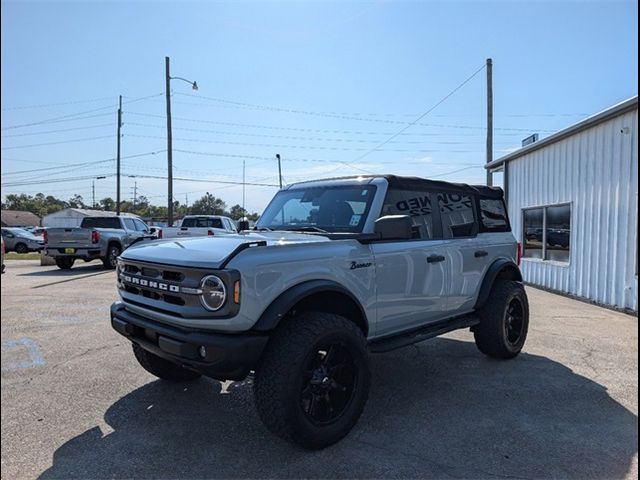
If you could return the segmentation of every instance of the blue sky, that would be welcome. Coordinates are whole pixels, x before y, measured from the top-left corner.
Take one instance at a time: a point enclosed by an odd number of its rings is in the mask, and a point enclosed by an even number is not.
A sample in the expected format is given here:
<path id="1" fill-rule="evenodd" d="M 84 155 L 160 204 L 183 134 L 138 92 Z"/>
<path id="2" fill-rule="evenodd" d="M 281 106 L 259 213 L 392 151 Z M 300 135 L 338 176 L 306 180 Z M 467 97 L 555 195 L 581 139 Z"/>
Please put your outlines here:
<path id="1" fill-rule="evenodd" d="M 114 162 L 92 163 L 115 157 L 115 113 L 118 94 L 124 95 L 123 162 L 123 179 L 122 198 L 131 198 L 133 184 L 155 204 L 166 204 L 166 181 L 156 177 L 166 176 L 164 78 L 164 56 L 171 56 L 172 74 L 197 80 L 200 89 L 194 93 L 185 82 L 173 81 L 174 149 L 175 177 L 174 193 L 178 200 L 191 202 L 208 191 L 232 204 L 242 203 L 242 188 L 212 181 L 241 181 L 244 159 L 247 182 L 277 184 L 276 152 L 282 154 L 284 182 L 364 172 L 407 174 L 478 183 L 484 181 L 485 135 L 485 74 L 484 69 L 422 120 L 376 151 L 366 154 L 428 110 L 481 67 L 488 56 L 494 59 L 495 158 L 519 146 L 523 137 L 539 131 L 541 137 L 638 93 L 638 15 L 636 2 L 227 2 L 2 2 L 2 192 L 49 193 L 66 199 L 76 193 L 91 201 L 91 177 L 114 173 Z M 266 186 L 246 186 L 246 207 L 260 212 L 277 188 Z M 96 197 L 115 196 L 115 178 L 96 180 Z M 83 179 L 25 185 L 13 184 L 82 177 Z"/>

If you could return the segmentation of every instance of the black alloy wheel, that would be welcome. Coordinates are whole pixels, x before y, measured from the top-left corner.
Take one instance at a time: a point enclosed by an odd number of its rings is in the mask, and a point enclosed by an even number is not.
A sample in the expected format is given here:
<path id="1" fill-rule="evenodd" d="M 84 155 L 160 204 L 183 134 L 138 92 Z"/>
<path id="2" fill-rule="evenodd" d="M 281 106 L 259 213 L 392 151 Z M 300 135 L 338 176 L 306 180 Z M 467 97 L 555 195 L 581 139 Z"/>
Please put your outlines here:
<path id="1" fill-rule="evenodd" d="M 320 425 L 331 423 L 340 417 L 348 407 L 355 396 L 358 377 L 357 367 L 349 350 L 344 344 L 334 343 L 322 347 L 309 357 L 304 373 L 303 387 L 300 393 L 300 404 L 303 411 L 309 420 L 315 424 Z"/>

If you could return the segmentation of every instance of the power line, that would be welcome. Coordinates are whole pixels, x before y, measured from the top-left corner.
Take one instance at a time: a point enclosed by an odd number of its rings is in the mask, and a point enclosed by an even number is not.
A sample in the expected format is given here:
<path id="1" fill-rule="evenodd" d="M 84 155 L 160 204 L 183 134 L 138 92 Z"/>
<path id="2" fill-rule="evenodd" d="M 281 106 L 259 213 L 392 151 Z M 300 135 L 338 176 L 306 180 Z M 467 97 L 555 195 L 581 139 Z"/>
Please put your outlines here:
<path id="1" fill-rule="evenodd" d="M 180 130 L 192 132 L 205 133 L 220 135 L 245 136 L 275 139 L 296 140 L 307 141 L 357 143 L 375 143 L 380 141 L 373 139 L 358 139 L 327 137 L 308 137 L 302 136 L 280 135 L 240 132 L 233 132 L 216 130 L 198 129 L 182 127 L 171 127 L 175 130 Z M 428 141 L 424 140 L 418 141 L 410 140 L 404 141 L 393 141 L 388 143 L 399 144 L 421 144 L 466 145 L 471 144 L 474 142 L 462 141 L 452 141 L 432 140 Z M 148 127 L 152 128 L 165 129 L 167 126 L 132 122 L 128 122 L 128 125 L 133 126 Z M 482 143 L 482 139 L 477 141 Z M 437 135 L 432 133 L 431 136 Z"/>
<path id="2" fill-rule="evenodd" d="M 174 94 L 192 98 L 209 100 L 213 102 L 221 103 L 231 107 L 242 108 L 266 110 L 272 110 L 290 113 L 310 114 L 324 116 L 338 116 L 357 117 L 361 116 L 382 117 L 415 117 L 418 113 L 400 113 L 378 112 L 346 112 L 324 111 L 313 111 L 263 105 L 258 104 L 234 101 L 220 98 L 197 95 L 180 92 Z M 521 114 L 503 114 L 502 117 L 571 117 L 580 116 L 587 116 L 590 114 L 584 113 L 525 113 Z M 204 102 L 184 102 L 174 101 L 171 103 L 190 105 L 200 105 L 214 107 L 218 106 L 213 104 Z M 434 116 L 441 117 L 469 116 L 468 114 L 439 114 Z"/>
<path id="3" fill-rule="evenodd" d="M 97 140 L 109 138 L 112 139 L 114 135 L 104 135 L 106 136 L 91 137 L 76 139 L 54 142 L 48 142 L 36 144 L 22 145 L 18 146 L 6 147 L 2 147 L 1 150 L 5 150 L 25 148 L 29 148 L 43 146 L 62 144 L 73 143 Z"/>
<path id="4" fill-rule="evenodd" d="M 386 134 L 379 132 L 356 132 L 345 130 L 325 130 L 305 129 L 290 127 L 270 126 L 240 123 L 225 122 L 172 116 L 172 119 L 188 122 L 234 126 L 280 130 L 305 131 L 331 133 L 347 133 Z M 457 129 L 474 130 L 486 130 L 486 126 L 480 126 L 453 124 L 425 123 L 417 123 L 416 126 Z M 555 133 L 555 130 L 547 130 L 535 128 L 494 127 L 494 130 L 498 130 L 508 132 L 523 132 L 528 133 L 535 131 L 542 133 Z M 411 122 L 373 119 L 349 118 L 352 120 L 367 121 L 380 123 L 406 125 Z M 164 115 L 152 114 L 141 112 L 126 112 L 131 115 L 165 119 Z M 410 134 L 411 135 L 420 135 L 420 133 Z"/>
<path id="5" fill-rule="evenodd" d="M 469 82 L 481 71 L 485 68 L 484 64 L 440 100 L 426 111 L 419 116 L 414 120 L 384 141 L 372 149 L 364 153 L 356 158 L 355 161 L 359 161 L 375 151 L 379 151 L 379 149 L 390 142 L 395 138 L 396 138 L 408 129 L 416 124 L 439 106 L 458 91 Z"/>
<path id="6" fill-rule="evenodd" d="M 276 149 L 302 149 L 319 150 L 342 151 L 364 151 L 369 150 L 364 148 L 339 147 L 327 146 L 286 145 L 282 144 L 276 144 L 254 143 L 197 139 L 183 138 L 175 138 L 174 136 L 173 140 L 188 142 L 243 146 L 264 147 Z M 440 151 L 431 149 L 427 150 L 423 149 L 415 149 L 411 150 L 405 149 L 389 149 L 378 151 L 390 153 L 435 153 Z M 164 137 L 148 135 L 130 134 L 125 134 L 126 137 L 160 139 L 164 139 Z M 477 153 L 477 150 L 448 150 L 442 152 L 451 153 Z"/>
<path id="7" fill-rule="evenodd" d="M 41 120 L 29 123 L 9 126 L 1 128 L 0 130 L 7 130 L 26 127 L 49 123 L 55 123 L 58 121 L 80 116 L 85 114 L 103 110 L 110 109 L 114 108 L 114 105 L 110 105 L 75 113 Z M 160 93 L 132 99 L 124 103 L 128 104 L 163 95 Z"/>
<path id="8" fill-rule="evenodd" d="M 113 96 L 105 96 L 107 97 L 102 97 L 84 100 L 79 100 L 60 102 L 56 103 L 40 104 L 27 105 L 2 108 L 2 111 L 18 110 L 38 108 L 43 108 L 47 107 L 60 106 L 85 103 L 89 103 L 106 100 L 115 98 Z"/>
<path id="9" fill-rule="evenodd" d="M 26 173 L 39 172 L 58 169 L 60 168 L 71 167 L 71 166 L 76 167 L 105 163 L 117 160 L 115 157 L 107 159 L 102 160 L 72 164 L 58 164 L 61 166 L 49 167 L 40 169 L 24 170 L 22 171 L 2 173 L 3 176 L 13 175 L 17 174 Z M 122 159 L 126 159 L 135 158 L 146 156 L 153 155 L 164 152 L 166 150 L 159 150 L 155 151 L 148 152 L 121 157 Z M 27 160 L 20 160 L 21 161 L 38 163 L 37 161 Z M 52 163 L 50 162 L 42 162 L 45 163 Z M 13 160 L 17 160 L 19 159 L 11 159 Z"/>
<path id="10" fill-rule="evenodd" d="M 42 135 L 46 134 L 66 132 L 80 130 L 84 130 L 88 129 L 104 127 L 114 125 L 111 123 L 105 123 L 103 124 L 80 127 L 75 127 L 66 129 L 62 129 L 45 131 L 33 132 L 17 134 L 2 135 L 2 138 L 18 137 L 36 135 Z"/>

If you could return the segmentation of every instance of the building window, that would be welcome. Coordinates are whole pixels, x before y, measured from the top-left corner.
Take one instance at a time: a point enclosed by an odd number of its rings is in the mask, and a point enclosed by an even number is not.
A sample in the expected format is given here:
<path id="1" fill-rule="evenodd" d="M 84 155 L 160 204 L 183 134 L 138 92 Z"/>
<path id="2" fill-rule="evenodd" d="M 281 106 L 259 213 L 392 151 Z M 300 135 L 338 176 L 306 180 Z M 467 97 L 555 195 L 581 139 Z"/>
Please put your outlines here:
<path id="1" fill-rule="evenodd" d="M 571 206 L 566 203 L 561 205 L 553 205 L 523 210 L 523 232 L 524 246 L 523 257 L 534 258 L 559 262 L 568 263 L 570 259 L 571 213 Z"/>
<path id="2" fill-rule="evenodd" d="M 524 242 L 523 257 L 543 259 L 543 225 L 544 209 L 540 208 L 524 210 L 523 221 L 524 228 L 523 237 Z"/>

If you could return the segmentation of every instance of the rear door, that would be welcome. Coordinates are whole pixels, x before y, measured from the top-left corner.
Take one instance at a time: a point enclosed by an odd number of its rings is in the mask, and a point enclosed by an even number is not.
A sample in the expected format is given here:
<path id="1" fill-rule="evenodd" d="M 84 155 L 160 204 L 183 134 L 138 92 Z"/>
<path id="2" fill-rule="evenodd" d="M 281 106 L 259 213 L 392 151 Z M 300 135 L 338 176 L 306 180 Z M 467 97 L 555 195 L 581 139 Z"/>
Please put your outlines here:
<path id="1" fill-rule="evenodd" d="M 449 295 L 449 308 L 452 314 L 462 314 L 472 310 L 483 278 L 488 268 L 508 246 L 505 242 L 511 237 L 502 233 L 510 231 L 505 205 L 501 198 L 486 198 L 470 193 L 452 193 L 443 192 L 438 195 L 438 205 L 440 212 L 447 253 L 447 258 L 451 266 L 451 285 Z"/>
<path id="2" fill-rule="evenodd" d="M 377 311 L 376 336 L 390 335 L 398 331 L 421 326 L 442 319 L 447 314 L 447 300 L 450 272 L 445 253 L 446 249 L 442 236 L 438 211 L 434 207 L 436 199 L 434 193 L 426 190 L 404 190 L 391 188 L 387 193 L 380 216 L 393 215 L 410 215 L 413 222 L 413 236 L 412 240 L 374 242 L 370 245 L 375 258 L 377 291 Z"/>

